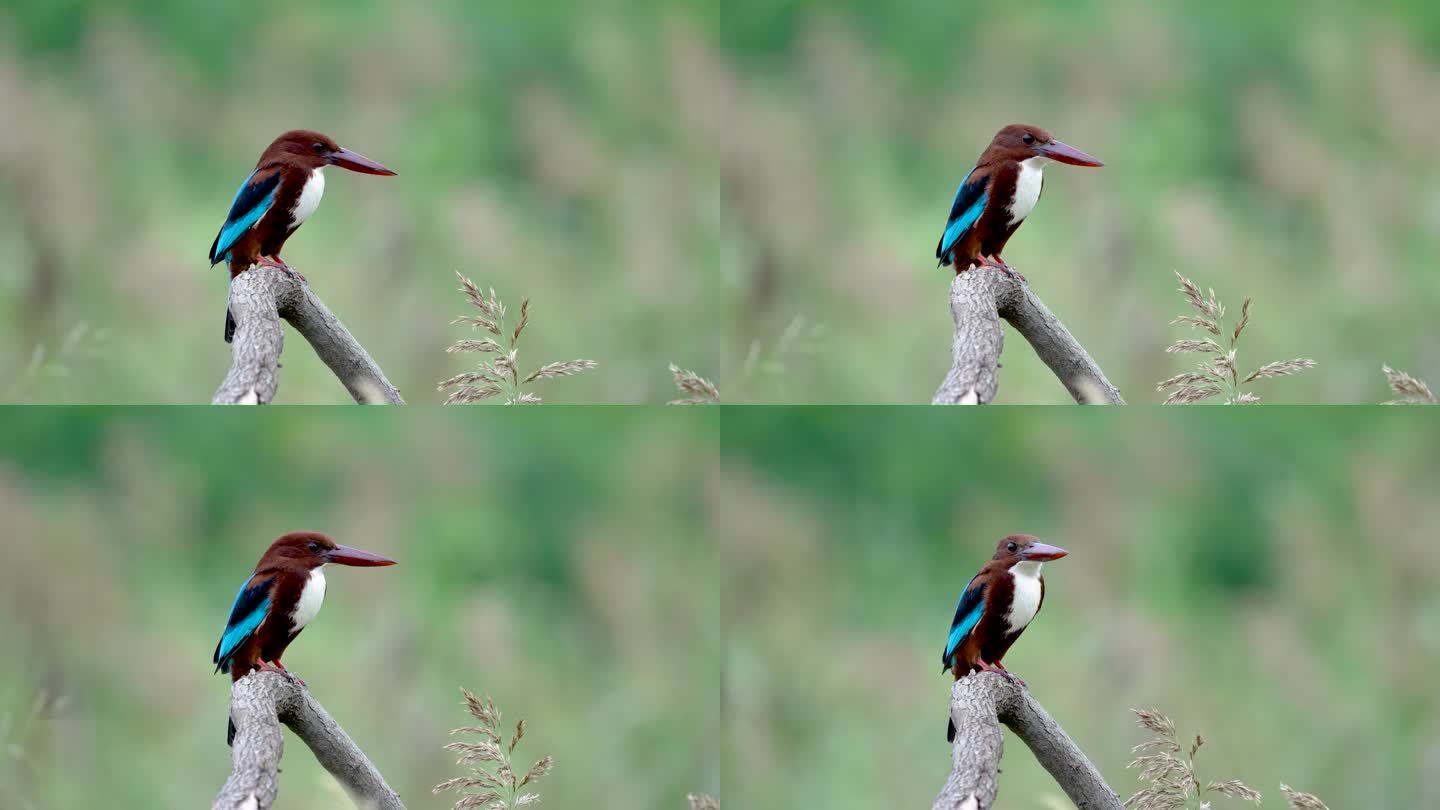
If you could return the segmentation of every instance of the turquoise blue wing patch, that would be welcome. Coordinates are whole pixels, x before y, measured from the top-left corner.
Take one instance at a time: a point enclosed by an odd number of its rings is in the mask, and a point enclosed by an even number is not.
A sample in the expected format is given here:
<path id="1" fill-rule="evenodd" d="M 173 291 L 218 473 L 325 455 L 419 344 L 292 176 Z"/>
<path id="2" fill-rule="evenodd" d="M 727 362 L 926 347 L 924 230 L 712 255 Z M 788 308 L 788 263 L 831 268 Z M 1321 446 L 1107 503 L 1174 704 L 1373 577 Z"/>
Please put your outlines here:
<path id="1" fill-rule="evenodd" d="M 986 188 L 986 178 L 982 177 L 971 182 L 975 172 L 973 168 L 957 189 L 943 234 L 937 245 L 936 258 L 943 263 L 947 260 L 947 255 L 977 221 L 983 213 L 988 199 Z"/>
<path id="2" fill-rule="evenodd" d="M 973 577 L 959 600 L 946 645 L 942 654 L 942 666 L 948 668 L 951 664 L 951 657 L 966 637 L 974 628 L 982 617 L 984 608 L 984 585 L 975 586 Z"/>
<path id="3" fill-rule="evenodd" d="M 263 177 L 259 177 L 260 170 L 256 170 L 242 184 L 236 194 L 226 220 L 212 245 L 209 254 L 211 265 L 228 260 L 228 251 L 244 233 L 256 224 L 273 205 L 280 181 L 280 172 L 268 171 Z"/>
<path id="4" fill-rule="evenodd" d="M 231 656 L 256 630 L 265 618 L 270 604 L 269 593 L 271 582 L 266 579 L 254 584 L 248 579 L 236 596 L 228 621 L 215 651 L 213 660 L 218 671 L 228 668 Z"/>

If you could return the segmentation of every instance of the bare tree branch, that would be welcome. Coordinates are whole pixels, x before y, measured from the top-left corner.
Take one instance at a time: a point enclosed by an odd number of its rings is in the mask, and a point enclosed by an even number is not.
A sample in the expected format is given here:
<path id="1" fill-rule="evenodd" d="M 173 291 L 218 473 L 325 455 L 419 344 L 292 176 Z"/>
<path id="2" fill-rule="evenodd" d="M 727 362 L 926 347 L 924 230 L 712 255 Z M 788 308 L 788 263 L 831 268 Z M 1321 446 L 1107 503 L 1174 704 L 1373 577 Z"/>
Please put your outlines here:
<path id="1" fill-rule="evenodd" d="M 278 389 L 279 358 L 284 345 L 280 318 L 285 318 L 312 346 L 322 361 L 333 371 L 358 404 L 404 404 L 403 399 L 372 358 L 305 283 L 294 275 L 269 266 L 256 266 L 236 277 L 231 285 L 228 305 L 237 325 L 233 340 L 232 367 L 212 400 L 213 404 L 269 404 Z"/>
<path id="2" fill-rule="evenodd" d="M 1079 810 L 1123 810 L 1122 802 L 1096 769 L 1063 730 L 1018 682 L 996 673 L 976 673 L 958 680 L 952 689 L 950 715 L 956 730 L 953 751 L 953 771 L 933 804 L 934 810 L 990 810 L 998 792 L 999 762 L 1003 752 L 1003 735 L 999 723 L 1007 725 L 1027 746 Z"/>
<path id="3" fill-rule="evenodd" d="M 1028 285 L 1009 273 L 990 267 L 978 267 L 957 274 L 951 286 L 951 308 L 955 323 L 951 370 L 935 394 L 931 404 L 989 404 L 998 390 L 998 372 L 1004 334 L 1000 321 L 1002 317 L 1023 335 L 1078 403 L 1125 404 L 1122 397 L 1088 353 L 1030 289 Z"/>
<path id="4" fill-rule="evenodd" d="M 358 806 L 380 810 L 404 810 L 404 805 L 369 760 L 333 718 L 298 683 L 276 672 L 254 672 L 232 686 L 230 715 L 236 731 L 233 741 L 233 770 L 213 804 L 214 810 L 267 810 L 278 795 L 279 762 L 283 751 L 283 736 L 279 723 L 284 722 L 313 752 L 318 762 L 339 781 Z"/>

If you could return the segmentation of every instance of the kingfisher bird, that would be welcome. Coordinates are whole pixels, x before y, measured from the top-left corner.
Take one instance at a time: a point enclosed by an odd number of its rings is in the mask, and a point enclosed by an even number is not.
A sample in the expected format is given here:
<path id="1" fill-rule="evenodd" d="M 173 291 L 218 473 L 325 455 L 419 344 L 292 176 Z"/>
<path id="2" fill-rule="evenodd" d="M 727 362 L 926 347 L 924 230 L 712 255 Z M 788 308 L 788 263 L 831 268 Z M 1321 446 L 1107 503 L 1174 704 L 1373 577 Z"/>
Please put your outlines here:
<path id="1" fill-rule="evenodd" d="M 1104 165 L 1101 161 L 1056 139 L 1046 130 L 1032 125 L 1012 124 L 1001 129 L 961 183 L 955 195 L 945 228 L 936 248 L 938 266 L 954 266 L 956 274 L 977 266 L 992 266 L 1014 273 L 1000 255 L 1009 239 L 1035 207 L 1043 187 L 1043 167 L 1052 160 L 1078 166 L 1099 167 Z"/>
<path id="2" fill-rule="evenodd" d="M 959 600 L 942 656 L 942 671 L 949 669 L 957 680 L 975 671 L 993 671 L 1015 678 L 1001 663 L 1001 659 L 1039 611 L 1044 599 L 1044 580 L 1040 573 L 1043 563 L 1066 556 L 1069 551 L 1042 542 L 1032 535 L 1014 534 L 1000 540 L 990 561 L 971 579 Z M 955 730 L 952 720 L 947 731 L 947 741 L 953 741 Z"/>
<path id="3" fill-rule="evenodd" d="M 293 130 L 281 134 L 263 152 L 255 168 L 236 193 L 226 219 L 208 252 L 211 266 L 224 262 L 229 268 L 231 280 L 257 263 L 294 273 L 278 256 L 286 241 L 317 209 L 325 188 L 324 167 L 333 165 L 364 174 L 395 176 L 396 172 L 357 153 L 341 147 L 326 135 L 310 130 Z M 227 307 L 224 341 L 231 342 L 236 324 Z"/>
<path id="4" fill-rule="evenodd" d="M 234 682 L 257 670 L 273 670 L 303 683 L 283 666 L 280 659 L 287 647 L 319 612 L 327 589 L 323 568 L 327 564 L 370 567 L 395 565 L 395 560 L 339 544 L 320 532 L 294 532 L 283 535 L 272 543 L 235 597 L 230 615 L 213 657 L 217 673 L 228 669 Z M 233 724 L 229 736 L 233 738 Z"/>

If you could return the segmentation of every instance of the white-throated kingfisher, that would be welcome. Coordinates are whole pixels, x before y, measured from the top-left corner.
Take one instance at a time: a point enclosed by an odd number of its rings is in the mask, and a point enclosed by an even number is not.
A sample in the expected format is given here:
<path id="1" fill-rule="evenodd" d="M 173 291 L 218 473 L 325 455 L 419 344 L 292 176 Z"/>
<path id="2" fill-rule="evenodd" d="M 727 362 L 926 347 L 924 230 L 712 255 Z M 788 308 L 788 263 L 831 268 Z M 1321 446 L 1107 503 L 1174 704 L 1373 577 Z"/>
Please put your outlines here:
<path id="1" fill-rule="evenodd" d="M 1042 563 L 1067 556 L 1066 550 L 1040 541 L 1032 535 L 1015 534 L 1001 539 L 992 558 L 969 582 L 959 601 L 942 655 L 942 670 L 949 669 L 957 680 L 975 671 L 995 671 L 1011 676 L 1000 661 L 1038 612 L 1044 600 L 1044 581 L 1041 571 Z M 953 741 L 955 732 L 952 720 L 947 731 L 947 741 Z"/>
<path id="2" fill-rule="evenodd" d="M 319 612 L 324 599 L 326 584 L 323 568 L 328 564 L 355 566 L 394 566 L 395 561 L 372 553 L 337 544 L 324 534 L 316 532 L 293 532 L 282 536 L 272 543 L 235 597 L 229 617 L 213 656 L 217 672 L 228 671 L 235 682 L 256 670 L 276 670 L 294 678 L 279 660 L 287 647 Z"/>
<path id="3" fill-rule="evenodd" d="M 209 257 L 212 266 L 223 262 L 228 265 L 231 279 L 258 263 L 293 272 L 278 256 L 286 241 L 317 209 L 325 189 L 324 168 L 333 165 L 360 173 L 393 176 L 395 172 L 357 153 L 341 147 L 328 136 L 309 130 L 291 130 L 280 135 L 264 150 L 255 168 L 236 193 L 227 217 L 211 247 Z M 227 306 L 225 342 L 232 341 L 235 324 Z"/>
<path id="4" fill-rule="evenodd" d="M 1030 125 L 1012 124 L 1000 130 L 961 183 L 954 197 L 944 231 L 937 245 L 936 256 L 940 266 L 953 266 L 957 274 L 976 266 L 992 266 L 1010 270 L 1000 255 L 1009 239 L 1038 203 L 1043 186 L 1043 167 L 1052 161 L 1080 166 L 1099 167 L 1104 165 L 1101 161 L 1056 139 L 1046 130 Z"/>

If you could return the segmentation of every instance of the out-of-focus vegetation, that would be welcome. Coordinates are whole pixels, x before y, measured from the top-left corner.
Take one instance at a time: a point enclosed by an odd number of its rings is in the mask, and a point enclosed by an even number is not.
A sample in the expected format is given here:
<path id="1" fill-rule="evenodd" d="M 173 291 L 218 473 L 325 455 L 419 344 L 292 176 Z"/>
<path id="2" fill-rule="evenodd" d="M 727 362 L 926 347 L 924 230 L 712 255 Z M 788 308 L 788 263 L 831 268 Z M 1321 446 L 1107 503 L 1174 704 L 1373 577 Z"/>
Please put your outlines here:
<path id="1" fill-rule="evenodd" d="M 544 755 L 527 766 L 514 751 L 524 736 L 526 724 L 522 717 L 512 727 L 502 724 L 506 719 L 491 698 L 481 698 L 466 690 L 462 690 L 467 711 L 479 724 L 453 729 L 452 736 L 476 735 L 478 742 L 457 740 L 447 744 L 446 749 L 456 753 L 459 765 L 464 765 L 468 773 L 435 786 L 432 790 L 436 795 L 452 791 L 460 794 L 453 809 L 480 808 L 487 810 L 509 810 L 542 802 L 541 795 L 533 792 L 553 766 L 553 757 Z"/>
<path id="2" fill-rule="evenodd" d="M 452 391 L 444 404 L 470 404 L 501 396 L 507 404 L 540 404 L 544 401 L 538 394 L 521 389 L 526 385 L 550 379 L 572 376 L 597 367 L 594 361 L 582 359 L 544 363 L 535 367 L 535 371 L 522 371 L 518 359 L 519 341 L 529 321 L 530 310 L 529 299 L 522 299 L 518 313 L 514 315 L 513 328 L 506 318 L 510 313 L 491 287 L 488 294 L 462 275 L 459 280 L 467 301 L 478 314 L 462 316 L 456 320 L 488 333 L 491 337 L 458 340 L 446 350 L 451 353 L 481 355 L 474 371 L 463 372 L 440 383 L 439 388 Z"/>
<path id="3" fill-rule="evenodd" d="M 1105 169 L 1049 168 L 1043 200 L 1004 253 L 1134 403 L 1162 401 L 1154 382 L 1190 368 L 1163 350 L 1183 329 L 1171 325 L 1175 271 L 1233 301 L 1253 297 L 1256 320 L 1245 340 L 1250 357 L 1315 358 L 1316 371 L 1257 389 L 1266 402 L 1377 402 L 1388 398 L 1381 363 L 1407 369 L 1424 380 L 1440 377 L 1434 313 L 1440 306 L 1440 170 L 1432 154 L 1440 112 L 1440 5 L 1421 2 L 1149 2 L 1145 0 L 1039 0 L 1022 4 L 849 0 L 751 0 L 724 6 L 724 45 L 711 54 L 711 80 L 730 100 L 721 175 L 734 235 L 721 263 L 736 313 L 726 370 L 716 376 L 731 400 L 925 403 L 950 362 L 949 272 L 934 268 L 933 251 L 956 187 L 997 129 L 1010 122 L 1036 123 L 1107 162 Z M 1060 403 L 1067 394 L 1018 335 L 1010 331 L 999 402 Z"/>
<path id="4" fill-rule="evenodd" d="M 554 385 L 547 401 L 664 402 L 670 361 L 712 377 L 731 401 L 926 402 L 948 361 L 947 275 L 930 258 L 955 186 L 1002 123 L 1032 121 L 1108 161 L 1104 170 L 1052 167 L 1044 200 L 1005 253 L 1134 402 L 1160 402 L 1154 383 L 1185 369 L 1162 350 L 1170 341 L 1174 271 L 1235 300 L 1254 298 L 1257 322 L 1248 346 L 1259 356 L 1316 358 L 1320 366 L 1265 401 L 1376 402 L 1386 398 L 1381 363 L 1440 378 L 1432 314 L 1440 305 L 1440 177 L 1428 134 L 1440 130 L 1440 15 L 1431 3 L 1206 3 L 1038 0 L 1020 9 L 959 3 L 765 0 L 728 4 L 634 0 L 603 4 L 262 2 L 245 6 L 153 0 L 104 3 L 19 0 L 0 10 L 0 107 L 7 111 L 0 163 L 0 396 L 6 401 L 203 402 L 229 359 L 220 334 L 225 280 L 202 259 L 238 185 L 265 144 L 286 127 L 310 125 L 399 170 L 396 179 L 332 172 L 326 202 L 285 251 L 413 402 L 440 401 L 434 384 L 466 369 L 442 350 L 466 330 L 453 326 L 455 270 L 512 299 L 529 296 L 547 318 L 530 345 L 541 356 L 592 356 L 601 371 Z M 1001 402 L 1065 402 L 1065 393 L 1017 336 L 1011 336 Z M 292 339 L 280 396 L 286 402 L 342 402 L 345 394 L 307 348 Z"/>
<path id="5" fill-rule="evenodd" d="M 951 767 L 944 731 L 950 683 L 938 660 L 959 593 L 1005 533 L 1027 531 L 1071 550 L 1071 556 L 1047 565 L 1045 607 L 1005 660 L 1124 796 L 1141 787 L 1126 766 L 1145 734 L 1135 728 L 1132 707 L 1159 708 L 1187 734 L 1204 733 L 1206 777 L 1238 779 L 1279 801 L 1281 782 L 1318 794 L 1332 807 L 1411 808 L 1440 806 L 1440 553 L 1433 528 L 1440 523 L 1440 439 L 1425 408 L 1355 413 L 1333 408 L 1292 411 L 1263 409 L 1012 415 L 985 409 L 965 419 L 918 408 L 901 421 L 854 409 L 732 409 L 725 414 L 722 470 L 710 507 L 725 531 L 723 604 L 726 634 L 723 768 L 727 803 L 745 807 L 926 807 Z M 1009 736 L 1000 799 L 1006 808 L 1042 810 L 1070 806 L 1022 742 Z"/>
<path id="6" fill-rule="evenodd" d="M 1173 323 L 1188 325 L 1198 337 L 1183 338 L 1170 345 L 1165 351 L 1184 357 L 1197 355 L 1201 358 L 1188 370 L 1158 383 L 1157 388 L 1167 395 L 1165 404 L 1190 404 L 1214 397 L 1222 397 L 1226 404 L 1255 404 L 1261 401 L 1257 394 L 1244 388 L 1258 381 L 1291 376 L 1314 367 L 1315 361 L 1304 358 L 1257 363 L 1247 356 L 1244 361 L 1249 371 L 1243 371 L 1240 362 L 1240 338 L 1250 321 L 1252 299 L 1244 298 L 1238 313 L 1230 311 L 1228 321 L 1226 308 L 1213 291 L 1202 292 L 1191 280 L 1177 274 L 1181 291 L 1194 314 L 1181 315 Z M 1384 365 L 1391 387 L 1395 391 L 1394 374 Z"/>
<path id="7" fill-rule="evenodd" d="M 531 298 L 544 323 L 526 338 L 533 356 L 587 356 L 604 371 L 547 387 L 546 401 L 663 402 L 670 392 L 669 362 L 716 373 L 727 319 L 717 270 L 720 221 L 711 116 L 718 110 L 700 63 L 712 50 L 718 24 L 711 4 L 636 0 L 591 4 L 416 0 L 412 2 L 192 2 L 188 0 L 11 0 L 0 12 L 0 310 L 0 401 L 207 402 L 230 359 L 221 339 L 227 275 L 207 268 L 205 255 L 239 185 L 271 138 L 291 127 L 313 127 L 400 172 L 390 179 L 330 170 L 325 202 L 283 250 L 413 404 L 443 400 L 435 385 L 468 367 L 443 349 L 470 330 L 448 323 L 457 313 L 456 270 L 511 299 Z M 291 332 L 280 393 L 281 402 L 346 402 L 345 392 L 302 341 Z"/>
<path id="8" fill-rule="evenodd" d="M 0 424 L 0 678 L 0 807 L 64 808 L 94 806 L 177 808 L 207 806 L 231 768 L 224 735 L 230 680 L 212 673 L 211 656 L 235 592 L 270 541 L 285 531 L 309 527 L 400 561 L 394 568 L 333 570 L 324 609 L 284 658 L 413 807 L 450 806 L 428 791 L 458 771 L 445 745 L 463 718 L 459 686 L 493 696 L 510 720 L 528 721 L 523 751 L 555 757 L 542 789 L 547 807 L 679 808 L 691 791 L 719 792 L 719 592 L 715 547 L 701 531 L 699 472 L 715 454 L 716 412 L 686 409 L 566 411 L 526 410 L 483 421 L 456 410 L 417 420 L 366 410 L 305 420 L 290 411 L 230 420 L 212 412 L 12 410 Z M 288 734 L 279 808 L 347 807 L 349 803 L 303 745 Z"/>

